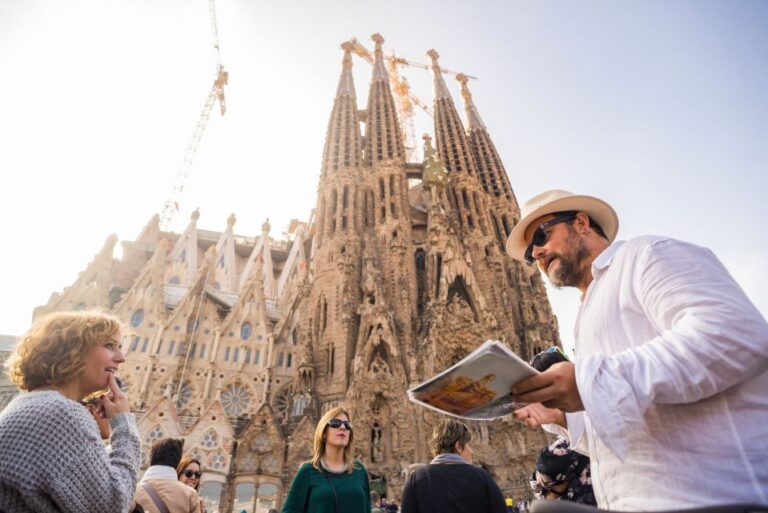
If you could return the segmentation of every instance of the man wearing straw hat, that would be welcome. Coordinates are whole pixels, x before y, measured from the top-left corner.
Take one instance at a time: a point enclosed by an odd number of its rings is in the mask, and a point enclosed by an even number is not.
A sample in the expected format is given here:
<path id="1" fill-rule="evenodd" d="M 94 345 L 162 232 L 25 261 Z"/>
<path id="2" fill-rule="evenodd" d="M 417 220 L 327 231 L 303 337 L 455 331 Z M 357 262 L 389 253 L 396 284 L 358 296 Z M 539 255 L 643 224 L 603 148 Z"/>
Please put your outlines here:
<path id="1" fill-rule="evenodd" d="M 545 425 L 547 430 L 569 437 L 574 448 L 591 456 L 593 485 L 599 507 L 620 510 L 657 510 L 740 503 L 768 504 L 768 324 L 714 255 L 705 248 L 664 237 L 646 236 L 617 242 L 618 217 L 609 203 L 594 197 L 552 189 L 533 198 L 522 207 L 522 218 L 509 235 L 506 251 L 515 258 L 537 266 L 556 287 L 576 287 L 583 293 L 575 333 L 576 363 L 564 362 L 515 385 L 512 392 L 518 400 L 530 404 L 513 414 L 530 426 Z"/>

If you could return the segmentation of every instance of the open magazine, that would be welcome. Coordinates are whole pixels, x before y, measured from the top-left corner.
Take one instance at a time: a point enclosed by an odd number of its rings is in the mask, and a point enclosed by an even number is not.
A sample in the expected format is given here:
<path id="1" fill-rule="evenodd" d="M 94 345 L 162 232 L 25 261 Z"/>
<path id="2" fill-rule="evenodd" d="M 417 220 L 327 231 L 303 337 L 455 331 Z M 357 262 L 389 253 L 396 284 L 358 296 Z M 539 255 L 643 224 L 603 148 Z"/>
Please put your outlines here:
<path id="1" fill-rule="evenodd" d="M 408 395 L 411 401 L 442 413 L 471 420 L 488 420 L 505 416 L 523 405 L 514 401 L 510 393 L 511 387 L 518 382 L 539 372 L 499 341 L 488 340 L 456 364 L 430 379 L 409 390 Z"/>

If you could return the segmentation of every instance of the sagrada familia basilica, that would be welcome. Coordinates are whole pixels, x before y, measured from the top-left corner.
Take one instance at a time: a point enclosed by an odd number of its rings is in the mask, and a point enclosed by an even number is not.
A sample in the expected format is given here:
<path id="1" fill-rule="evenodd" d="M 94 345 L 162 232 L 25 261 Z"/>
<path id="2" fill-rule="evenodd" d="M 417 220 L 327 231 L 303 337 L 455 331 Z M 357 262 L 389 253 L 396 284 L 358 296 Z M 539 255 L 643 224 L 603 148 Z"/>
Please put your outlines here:
<path id="1" fill-rule="evenodd" d="M 539 273 L 512 260 L 503 250 L 505 238 L 519 218 L 519 209 L 505 169 L 468 90 L 466 77 L 459 75 L 466 116 L 463 121 L 445 84 L 436 52 L 430 51 L 434 81 L 434 143 L 425 135 L 423 163 L 408 162 L 379 35 L 374 35 L 375 53 L 366 109 L 359 110 L 352 73 L 351 44 L 345 43 L 341 74 L 327 130 L 315 211 L 309 223 L 293 222 L 286 240 L 272 239 L 268 222 L 256 236 L 236 235 L 233 215 L 222 232 L 200 229 L 197 211 L 182 234 L 163 231 L 155 215 L 134 241 L 122 241 L 123 258 L 112 258 L 117 239 L 113 235 L 75 282 L 35 311 L 35 315 L 66 309 L 107 308 L 125 321 L 130 330 L 120 375 L 136 412 L 145 452 L 155 439 L 183 436 L 187 448 L 204 463 L 201 490 L 210 511 L 259 511 L 280 506 L 299 464 L 310 457 L 314 427 L 320 415 L 333 405 L 345 404 L 354 422 L 355 452 L 371 474 L 372 488 L 398 501 L 409 465 L 431 459 L 426 442 L 439 415 L 408 402 L 406 390 L 456 362 L 487 339 L 501 340 L 526 360 L 546 346 L 559 343 L 558 330 Z M 507 496 L 528 498 L 528 480 L 537 451 L 547 442 L 543 435 L 505 418 L 489 422 L 472 422 L 474 461 L 489 471 Z"/>

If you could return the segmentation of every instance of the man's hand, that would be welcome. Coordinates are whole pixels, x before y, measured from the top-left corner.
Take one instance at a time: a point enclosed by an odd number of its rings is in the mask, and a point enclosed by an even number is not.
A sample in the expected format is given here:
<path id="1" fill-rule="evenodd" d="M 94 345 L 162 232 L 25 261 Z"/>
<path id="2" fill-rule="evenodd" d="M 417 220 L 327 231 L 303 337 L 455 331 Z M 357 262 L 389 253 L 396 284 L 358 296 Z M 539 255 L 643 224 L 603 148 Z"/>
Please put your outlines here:
<path id="1" fill-rule="evenodd" d="M 539 403 L 548 408 L 556 408 L 566 412 L 582 411 L 584 407 L 576 384 L 575 371 L 575 365 L 570 362 L 562 362 L 553 365 L 548 369 L 540 374 L 531 377 L 518 383 L 512 387 L 512 394 L 517 401 L 525 403 Z"/>
<path id="2" fill-rule="evenodd" d="M 539 427 L 544 424 L 557 424 L 567 429 L 567 424 L 565 415 L 561 410 L 544 407 L 541 403 L 532 403 L 512 412 L 514 418 L 523 422 L 529 427 Z"/>

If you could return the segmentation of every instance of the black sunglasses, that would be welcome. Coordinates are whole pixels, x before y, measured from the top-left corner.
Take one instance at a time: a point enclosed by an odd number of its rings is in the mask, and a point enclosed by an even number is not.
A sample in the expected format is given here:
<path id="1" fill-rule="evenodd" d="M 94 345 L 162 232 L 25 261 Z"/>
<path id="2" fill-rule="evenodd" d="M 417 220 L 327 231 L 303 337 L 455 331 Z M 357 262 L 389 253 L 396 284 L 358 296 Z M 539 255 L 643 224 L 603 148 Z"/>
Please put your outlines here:
<path id="1" fill-rule="evenodd" d="M 331 428 L 338 429 L 343 425 L 344 426 L 346 430 L 351 431 L 352 429 L 352 423 L 349 421 L 334 418 L 329 421 L 328 424 Z"/>
<path id="2" fill-rule="evenodd" d="M 535 261 L 532 254 L 534 246 L 541 247 L 547 243 L 548 239 L 548 234 L 545 230 L 551 226 L 561 223 L 569 221 L 576 218 L 577 214 L 576 212 L 566 214 L 543 223 L 537 228 L 533 234 L 531 242 L 525 251 L 524 258 L 529 265 L 533 264 Z"/>
<path id="3" fill-rule="evenodd" d="M 201 472 L 197 472 L 189 470 L 185 470 L 183 473 L 184 476 L 189 479 L 193 477 L 199 480 L 202 474 Z"/>

